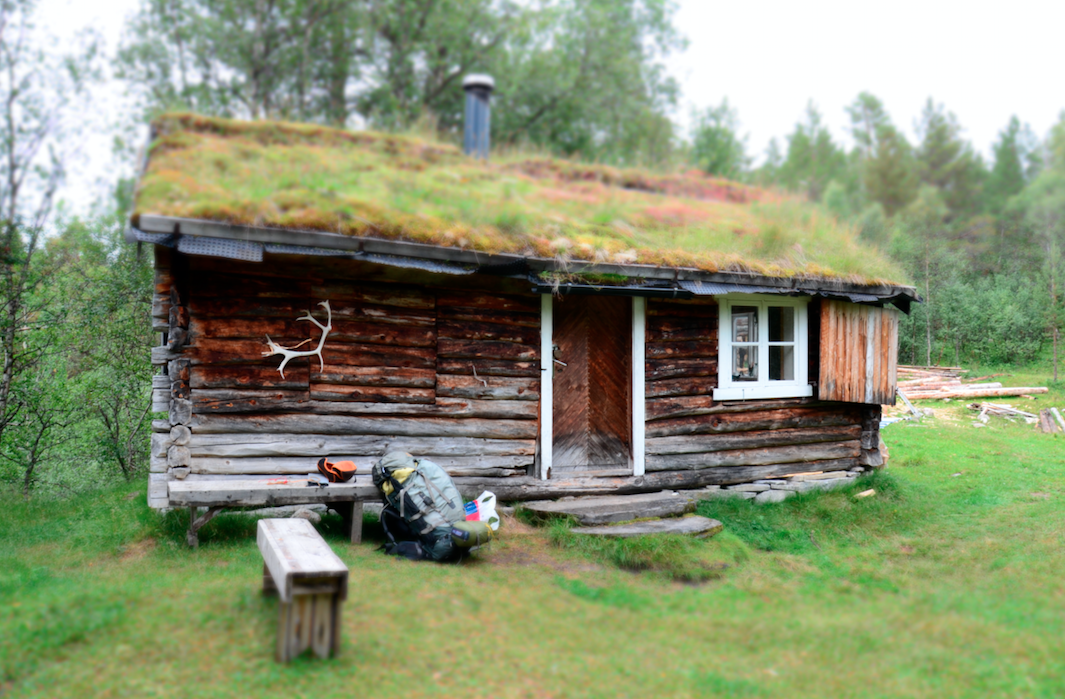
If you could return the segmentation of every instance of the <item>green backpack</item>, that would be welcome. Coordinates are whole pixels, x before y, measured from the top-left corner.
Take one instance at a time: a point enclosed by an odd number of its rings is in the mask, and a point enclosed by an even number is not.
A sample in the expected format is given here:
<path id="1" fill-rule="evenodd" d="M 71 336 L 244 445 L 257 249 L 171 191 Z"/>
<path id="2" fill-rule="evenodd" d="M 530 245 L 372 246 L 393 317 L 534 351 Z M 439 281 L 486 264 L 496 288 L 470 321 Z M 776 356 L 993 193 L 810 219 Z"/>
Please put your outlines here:
<path id="1" fill-rule="evenodd" d="M 464 502 L 452 479 L 442 467 L 428 460 L 419 460 L 404 452 L 391 452 L 374 464 L 371 478 L 387 504 L 395 510 L 419 540 L 427 557 L 437 561 L 448 560 L 457 554 L 452 536 L 452 525 L 465 519 Z"/>

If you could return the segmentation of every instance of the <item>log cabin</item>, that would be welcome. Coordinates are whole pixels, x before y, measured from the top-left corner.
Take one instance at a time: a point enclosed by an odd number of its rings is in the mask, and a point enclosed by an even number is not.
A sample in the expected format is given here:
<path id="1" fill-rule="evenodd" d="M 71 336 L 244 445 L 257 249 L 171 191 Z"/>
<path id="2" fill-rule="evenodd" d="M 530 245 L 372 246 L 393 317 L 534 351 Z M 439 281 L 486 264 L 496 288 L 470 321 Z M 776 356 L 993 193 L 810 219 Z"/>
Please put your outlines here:
<path id="1" fill-rule="evenodd" d="M 365 480 L 373 462 L 388 450 L 405 450 L 443 465 L 468 497 L 489 488 L 503 500 L 698 488 L 785 475 L 878 466 L 880 405 L 894 403 L 898 316 L 919 298 L 892 263 L 833 217 L 787 195 L 692 173 L 652 173 L 513 154 L 482 161 L 448 145 L 411 137 L 275 122 L 245 122 L 175 113 L 155 120 L 127 236 L 155 256 L 153 322 L 162 342 L 152 352 L 154 379 L 149 505 L 171 508 L 170 483 L 266 479 L 310 473 L 321 456 L 356 461 Z"/>

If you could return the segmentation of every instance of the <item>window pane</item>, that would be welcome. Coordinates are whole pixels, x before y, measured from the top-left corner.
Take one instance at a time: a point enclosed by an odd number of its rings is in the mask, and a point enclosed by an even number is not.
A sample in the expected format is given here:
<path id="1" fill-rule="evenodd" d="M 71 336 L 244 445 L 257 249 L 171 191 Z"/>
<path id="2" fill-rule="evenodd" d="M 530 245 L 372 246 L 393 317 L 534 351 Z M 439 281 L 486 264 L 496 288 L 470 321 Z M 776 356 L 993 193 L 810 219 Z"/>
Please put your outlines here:
<path id="1" fill-rule="evenodd" d="M 743 345 L 741 346 L 733 345 L 732 370 L 732 377 L 733 381 L 758 381 L 758 347 L 755 345 Z"/>
<path id="2" fill-rule="evenodd" d="M 774 307 L 772 306 L 768 308 L 769 332 L 769 342 L 793 342 L 795 338 L 794 336 L 795 320 L 795 307 Z"/>
<path id="3" fill-rule="evenodd" d="M 795 350 L 794 346 L 769 346 L 769 380 L 790 381 L 795 380 Z"/>
<path id="4" fill-rule="evenodd" d="M 732 307 L 732 320 L 733 336 L 732 340 L 734 343 L 743 342 L 758 342 L 758 329 L 757 325 L 758 313 L 757 307 L 737 306 Z"/>

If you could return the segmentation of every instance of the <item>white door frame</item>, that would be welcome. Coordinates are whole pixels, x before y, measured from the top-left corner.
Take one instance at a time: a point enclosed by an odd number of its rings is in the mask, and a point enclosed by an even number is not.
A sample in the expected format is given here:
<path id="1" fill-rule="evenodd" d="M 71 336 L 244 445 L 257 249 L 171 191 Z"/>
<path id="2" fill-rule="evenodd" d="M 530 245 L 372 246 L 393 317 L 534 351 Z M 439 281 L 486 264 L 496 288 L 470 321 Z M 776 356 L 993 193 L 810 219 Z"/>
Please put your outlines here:
<path id="1" fill-rule="evenodd" d="M 631 408 L 632 430 L 631 439 L 633 476 L 643 476 L 645 472 L 646 416 L 645 377 L 646 298 L 633 296 L 632 301 L 632 332 L 631 355 L 632 369 Z M 540 439 L 540 452 L 539 473 L 541 480 L 547 480 L 553 463 L 553 378 L 554 374 L 553 337 L 553 299 L 551 294 L 541 294 L 541 336 Z"/>

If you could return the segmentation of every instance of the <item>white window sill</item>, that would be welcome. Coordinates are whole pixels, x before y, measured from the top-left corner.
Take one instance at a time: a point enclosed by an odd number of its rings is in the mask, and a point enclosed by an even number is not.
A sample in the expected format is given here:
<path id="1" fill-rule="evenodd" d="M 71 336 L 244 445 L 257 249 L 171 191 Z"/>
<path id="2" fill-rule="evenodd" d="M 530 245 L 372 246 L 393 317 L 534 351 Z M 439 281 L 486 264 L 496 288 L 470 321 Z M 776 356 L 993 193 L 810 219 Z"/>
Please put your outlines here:
<path id="1" fill-rule="evenodd" d="M 716 401 L 764 399 L 803 397 L 809 397 L 813 395 L 813 387 L 807 384 L 803 385 L 789 384 L 777 385 L 754 384 L 749 386 L 734 386 L 714 389 L 713 398 Z"/>

